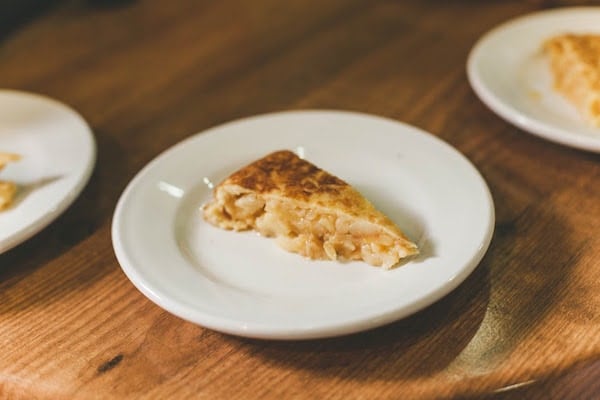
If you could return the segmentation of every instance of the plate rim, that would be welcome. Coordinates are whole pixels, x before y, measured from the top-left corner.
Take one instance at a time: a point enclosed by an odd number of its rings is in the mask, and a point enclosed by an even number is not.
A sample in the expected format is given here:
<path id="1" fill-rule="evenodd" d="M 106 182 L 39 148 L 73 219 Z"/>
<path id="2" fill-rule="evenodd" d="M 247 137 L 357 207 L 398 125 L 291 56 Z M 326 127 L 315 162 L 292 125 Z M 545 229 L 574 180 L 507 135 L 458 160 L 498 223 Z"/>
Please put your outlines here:
<path id="1" fill-rule="evenodd" d="M 478 38 L 469 53 L 466 64 L 467 76 L 470 85 L 477 96 L 492 112 L 507 122 L 523 130 L 540 138 L 569 147 L 581 150 L 600 153 L 600 136 L 596 138 L 590 136 L 578 135 L 539 119 L 529 116 L 518 108 L 500 98 L 486 85 L 485 81 L 478 72 L 477 64 L 482 50 L 492 38 L 510 28 L 544 16 L 591 11 L 600 13 L 600 6 L 575 6 L 536 11 L 511 18 L 493 27 Z"/>
<path id="2" fill-rule="evenodd" d="M 32 99 L 49 103 L 68 112 L 79 121 L 84 129 L 82 131 L 85 142 L 90 155 L 80 176 L 76 183 L 66 192 L 55 207 L 49 208 L 47 212 L 39 218 L 15 231 L 15 232 L 4 239 L 0 239 L 0 255 L 1 255 L 18 246 L 33 237 L 53 222 L 66 211 L 79 196 L 88 183 L 91 177 L 96 164 L 97 156 L 97 144 L 91 127 L 81 114 L 69 105 L 52 97 L 42 94 L 18 90 L 1 88 L 0 94 Z"/>
<path id="3" fill-rule="evenodd" d="M 115 254 L 121 268 L 132 284 L 144 295 L 162 309 L 183 319 L 206 328 L 232 335 L 259 339 L 284 340 L 305 340 L 339 336 L 372 329 L 406 317 L 438 301 L 458 287 L 477 267 L 486 253 L 492 240 L 495 224 L 495 211 L 493 199 L 487 183 L 480 172 L 466 156 L 441 138 L 417 127 L 397 120 L 377 115 L 353 111 L 325 109 L 300 109 L 279 111 L 238 118 L 194 133 L 164 150 L 147 163 L 135 174 L 122 193 L 114 210 L 111 229 L 111 237 Z M 309 326 L 301 328 L 275 327 L 271 324 L 244 321 L 234 318 L 224 317 L 199 310 L 170 298 L 161 296 L 152 285 L 141 276 L 128 254 L 121 237 L 124 209 L 131 193 L 149 170 L 183 146 L 202 135 L 211 134 L 215 131 L 219 131 L 231 125 L 259 119 L 290 115 L 313 114 L 317 113 L 325 115 L 334 113 L 338 116 L 355 116 L 389 122 L 426 136 L 447 149 L 469 166 L 486 196 L 486 205 L 488 213 L 488 221 L 483 238 L 478 238 L 478 249 L 471 256 L 462 269 L 447 282 L 411 304 L 360 320 L 354 320 L 326 326 Z"/>

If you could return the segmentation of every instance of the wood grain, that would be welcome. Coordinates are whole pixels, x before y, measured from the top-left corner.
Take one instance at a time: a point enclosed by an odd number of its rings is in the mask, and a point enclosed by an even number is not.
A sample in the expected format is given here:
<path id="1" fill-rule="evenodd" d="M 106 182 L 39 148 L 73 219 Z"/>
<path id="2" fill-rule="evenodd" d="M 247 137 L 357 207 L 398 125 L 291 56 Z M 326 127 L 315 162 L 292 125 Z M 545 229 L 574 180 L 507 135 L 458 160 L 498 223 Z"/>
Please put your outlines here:
<path id="1" fill-rule="evenodd" d="M 73 106 L 92 124 L 100 153 L 94 175 L 82 195 L 64 215 L 38 235 L 0 258 L 0 398 L 22 399 L 93 398 L 340 398 L 346 399 L 483 397 L 488 398 L 595 398 L 600 396 L 600 235 L 600 156 L 544 142 L 503 122 L 480 103 L 467 84 L 464 68 L 469 49 L 483 33 L 506 19 L 538 9 L 582 2 L 508 1 L 389 1 L 343 0 L 171 1 L 148 0 L 119 2 L 62 1 L 42 15 L 3 36 L 0 45 L 0 86 L 47 94 Z M 491 247 L 476 271 L 454 292 L 415 316 L 375 330 L 340 338 L 302 342 L 258 341 L 223 335 L 183 321 L 161 310 L 141 295 L 123 275 L 111 249 L 110 221 L 118 196 L 135 173 L 160 152 L 192 134 L 231 119 L 277 110 L 305 108 L 346 109 L 372 113 L 414 124 L 446 140 L 470 158 L 488 182 L 496 204 L 497 224 Z"/>

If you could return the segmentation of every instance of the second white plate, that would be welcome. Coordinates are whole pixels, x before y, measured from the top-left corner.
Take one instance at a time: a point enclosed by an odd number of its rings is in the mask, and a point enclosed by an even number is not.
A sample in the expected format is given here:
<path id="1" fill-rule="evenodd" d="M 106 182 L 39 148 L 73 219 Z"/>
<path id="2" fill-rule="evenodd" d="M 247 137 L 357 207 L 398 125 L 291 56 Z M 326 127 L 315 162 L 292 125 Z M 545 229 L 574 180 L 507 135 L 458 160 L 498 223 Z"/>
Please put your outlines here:
<path id="1" fill-rule="evenodd" d="M 53 99 L 40 95 L 10 90 L 0 90 L 0 152 L 16 153 L 22 156 L 22 160 L 10 164 L 0 172 L 0 180 L 14 181 L 18 186 L 18 191 L 13 204 L 9 209 L 0 212 L 0 253 L 7 251 L 37 233 L 64 212 L 80 193 L 89 179 L 95 163 L 96 147 L 92 131 L 84 119 L 73 109 Z"/>
<path id="2" fill-rule="evenodd" d="M 470 54 L 467 65 L 467 69 L 469 80 L 475 92 L 487 106 L 501 117 L 524 130 L 549 140 L 572 147 L 596 152 L 600 152 L 600 128 L 594 128 L 587 124 L 572 105 L 553 89 L 552 79 L 547 61 L 542 53 L 541 48 L 544 41 L 553 36 L 564 33 L 600 33 L 600 7 L 573 7 L 539 12 L 523 16 L 507 22 L 492 30 L 481 38 L 476 44 Z"/>
<path id="3" fill-rule="evenodd" d="M 410 126 L 374 116 L 343 112 L 307 111 L 280 113 L 250 118 L 226 124 L 196 135 L 166 151 L 142 170 L 127 187 L 117 205 L 113 221 L 113 246 L 123 270 L 138 289 L 161 307 L 185 319 L 219 331 L 250 337 L 289 339 L 324 337 L 354 332 L 378 326 L 408 315 L 436 301 L 460 284 L 476 266 L 487 249 L 493 231 L 494 217 L 492 200 L 484 180 L 469 162 L 453 148 L 435 137 Z M 340 177 L 356 187 L 419 244 L 422 254 L 399 268 L 387 271 L 359 262 L 344 263 L 309 260 L 282 250 L 270 239 L 263 238 L 251 232 L 239 233 L 221 230 L 208 224 L 202 219 L 199 208 L 211 195 L 211 183 L 216 184 L 235 170 L 277 149 L 294 149 L 308 160 Z"/>

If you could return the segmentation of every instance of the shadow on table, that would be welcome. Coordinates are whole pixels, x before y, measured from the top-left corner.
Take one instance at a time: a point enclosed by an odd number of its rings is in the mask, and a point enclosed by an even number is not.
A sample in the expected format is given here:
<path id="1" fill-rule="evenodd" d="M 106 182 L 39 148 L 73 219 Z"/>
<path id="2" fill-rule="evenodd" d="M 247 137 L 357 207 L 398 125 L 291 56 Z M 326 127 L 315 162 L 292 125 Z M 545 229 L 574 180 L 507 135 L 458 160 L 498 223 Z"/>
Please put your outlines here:
<path id="1" fill-rule="evenodd" d="M 335 338 L 304 341 L 266 342 L 249 339 L 237 339 L 248 345 L 254 355 L 288 368 L 309 370 L 319 375 L 329 374 L 348 379 L 374 379 L 393 380 L 409 376 L 428 375 L 449 365 L 468 344 L 477 331 L 484 317 L 489 297 L 489 270 L 485 260 L 466 281 L 452 293 L 428 308 L 410 317 L 383 327 L 361 333 Z"/>
<path id="2" fill-rule="evenodd" d="M 4 0 L 0 2 L 0 40 L 5 36 L 15 29 L 47 11 L 59 1 L 57 0 Z"/>
<path id="3" fill-rule="evenodd" d="M 0 40 L 15 30 L 37 17 L 47 12 L 65 0 L 2 0 L 0 3 Z M 124 6 L 137 2 L 137 0 L 86 0 L 83 5 L 84 7 L 95 8 L 112 8 Z"/>
<path id="4" fill-rule="evenodd" d="M 433 377 L 442 371 L 448 379 L 468 378 L 492 372 L 537 325 L 560 299 L 570 266 L 576 263 L 577 250 L 569 240 L 572 236 L 568 228 L 549 206 L 539 205 L 507 220 L 498 219 L 493 241 L 488 252 L 474 273 L 453 292 L 426 309 L 408 318 L 374 330 L 348 336 L 321 340 L 282 342 L 229 338 L 242 343 L 250 353 L 267 361 L 289 369 L 303 369 L 320 376 L 329 374 L 340 379 L 361 380 L 397 380 Z"/>
<path id="5" fill-rule="evenodd" d="M 129 5 L 138 1 L 139 0 L 87 0 L 86 2 L 88 6 L 99 8 L 109 8 L 125 6 Z"/>
<path id="6" fill-rule="evenodd" d="M 540 380 L 527 382 L 499 390 L 494 393 L 478 399 L 483 400 L 496 400 L 527 399 L 540 398 L 540 394 L 543 394 L 543 398 L 550 399 L 572 400 L 589 399 L 597 398 L 600 391 L 600 360 L 594 359 L 580 362 L 568 370 L 569 371 L 552 374 Z"/>

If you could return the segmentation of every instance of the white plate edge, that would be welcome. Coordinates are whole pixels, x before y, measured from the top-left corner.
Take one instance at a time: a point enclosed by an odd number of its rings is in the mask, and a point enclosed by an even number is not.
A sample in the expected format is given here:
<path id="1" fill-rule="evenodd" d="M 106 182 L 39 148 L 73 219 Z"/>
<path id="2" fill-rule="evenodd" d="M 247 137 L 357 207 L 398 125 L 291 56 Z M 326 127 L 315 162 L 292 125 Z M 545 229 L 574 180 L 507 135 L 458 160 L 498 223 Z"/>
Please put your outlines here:
<path id="1" fill-rule="evenodd" d="M 539 11 L 515 17 L 504 22 L 492 28 L 477 40 L 470 51 L 467 60 L 467 76 L 472 88 L 481 101 L 494 113 L 511 124 L 534 135 L 547 140 L 577 149 L 600 153 L 600 140 L 588 136 L 576 135 L 534 118 L 528 116 L 510 104 L 495 96 L 494 92 L 487 87 L 477 72 L 477 63 L 481 50 L 489 39 L 499 32 L 514 25 L 522 23 L 526 20 L 549 14 L 559 14 L 567 12 L 581 12 L 587 10 L 593 10 L 600 13 L 600 7 L 586 6 L 579 7 L 564 7 L 555 9 Z"/>
<path id="2" fill-rule="evenodd" d="M 183 319 L 207 328 L 232 335 L 263 339 L 292 340 L 326 338 L 354 333 L 379 327 L 409 316 L 431 305 L 456 289 L 477 267 L 485 255 L 493 237 L 495 225 L 495 211 L 493 199 L 487 183 L 479 171 L 464 154 L 439 137 L 412 125 L 386 117 L 353 111 L 325 109 L 304 109 L 302 110 L 287 110 L 243 117 L 210 127 L 204 130 L 194 133 L 158 154 L 136 173 L 123 192 L 118 201 L 113 216 L 111 233 L 114 251 L 124 273 L 135 287 L 159 307 Z M 481 240 L 477 251 L 466 264 L 459 274 L 455 275 L 442 286 L 408 307 L 383 313 L 373 317 L 360 320 L 348 321 L 326 327 L 309 327 L 302 329 L 277 328 L 267 324 L 245 323 L 234 319 L 218 317 L 208 313 L 200 312 L 192 307 L 188 307 L 168 298 L 163 298 L 150 288 L 148 284 L 137 272 L 122 245 L 120 231 L 123 209 L 131 191 L 144 176 L 146 172 L 168 155 L 195 138 L 199 134 L 206 135 L 238 123 L 244 123 L 250 120 L 288 114 L 313 114 L 315 113 L 336 113 L 378 119 L 396 124 L 425 135 L 458 156 L 470 166 L 487 197 L 489 209 L 489 221 L 485 235 Z M 201 317 L 202 323 L 190 317 L 190 313 Z"/>
<path id="3" fill-rule="evenodd" d="M 85 128 L 86 135 L 85 136 L 90 156 L 85 169 L 81 173 L 76 185 L 75 184 L 68 195 L 67 195 L 50 211 L 33 223 L 19 230 L 6 239 L 0 241 L 0 255 L 12 249 L 28 240 L 45 228 L 66 211 L 79 196 L 88 183 L 94 170 L 97 158 L 97 144 L 92 130 L 90 126 L 80 113 L 70 106 L 58 100 L 42 94 L 11 89 L 0 89 L 0 93 L 12 93 L 21 96 L 27 96 L 43 100 L 54 104 L 71 112 L 73 116 L 79 120 Z"/>

